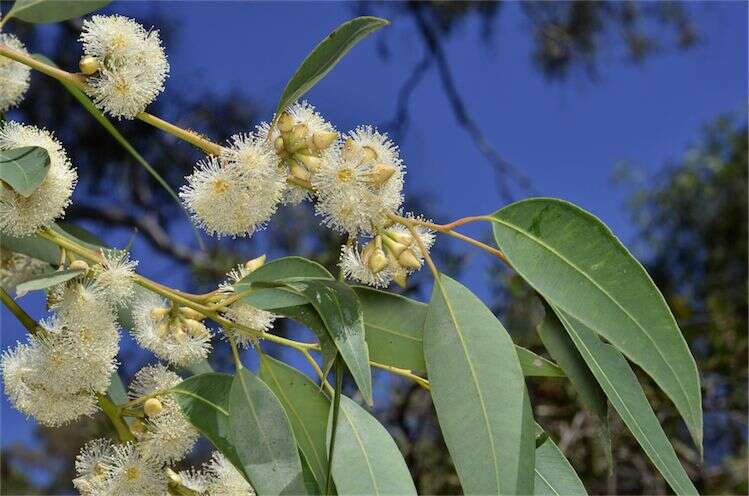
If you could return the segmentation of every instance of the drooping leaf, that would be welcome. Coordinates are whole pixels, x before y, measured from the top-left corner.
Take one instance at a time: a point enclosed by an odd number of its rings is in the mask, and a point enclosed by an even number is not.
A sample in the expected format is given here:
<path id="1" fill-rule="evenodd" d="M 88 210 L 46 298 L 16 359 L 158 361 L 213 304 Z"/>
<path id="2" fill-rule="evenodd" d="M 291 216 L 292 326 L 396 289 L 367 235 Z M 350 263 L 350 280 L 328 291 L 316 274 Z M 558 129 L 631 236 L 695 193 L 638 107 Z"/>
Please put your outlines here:
<path id="1" fill-rule="evenodd" d="M 298 68 L 287 84 L 281 97 L 276 110 L 276 116 L 286 107 L 292 104 L 308 91 L 329 72 L 352 47 L 366 36 L 388 24 L 387 20 L 375 17 L 363 16 L 351 20 L 342 24 L 332 32 L 320 43 L 315 47 Z"/>
<path id="2" fill-rule="evenodd" d="M 535 452 L 535 471 L 534 496 L 586 496 L 587 492 L 582 482 L 573 468 L 553 441 L 547 437 L 545 442 L 538 447 Z"/>
<path id="3" fill-rule="evenodd" d="M 426 372 L 423 349 L 423 325 L 427 311 L 426 304 L 399 295 L 357 285 L 354 289 L 361 302 L 366 332 L 366 339 L 370 354 L 370 359 L 376 362 L 416 372 Z M 515 347 L 525 376 L 550 377 L 563 377 L 565 373 L 553 363 L 525 348 Z"/>
<path id="4" fill-rule="evenodd" d="M 339 281 L 322 279 L 308 279 L 292 282 L 287 282 L 286 286 L 306 297 L 310 304 L 315 308 L 328 331 L 339 352 L 368 404 L 372 404 L 372 394 L 371 371 L 369 365 L 369 353 L 365 339 L 365 332 L 362 313 L 358 298 L 351 287 Z"/>
<path id="5" fill-rule="evenodd" d="M 583 358 L 605 392 L 610 402 L 658 470 L 677 494 L 697 494 L 696 490 L 679 461 L 658 419 L 654 413 L 635 374 L 622 354 L 611 345 L 603 343 L 597 335 L 585 325 L 559 308 L 553 307 Z"/>
<path id="6" fill-rule="evenodd" d="M 29 23 L 51 23 L 63 21 L 83 16 L 89 13 L 102 8 L 111 3 L 111 0 L 17 0 L 9 11 L 7 15 Z"/>
<path id="7" fill-rule="evenodd" d="M 259 495 L 305 494 L 305 489 L 300 459 L 296 441 L 288 418 L 282 405 L 270 388 L 260 379 L 245 368 L 240 368 L 236 373 L 232 383 L 229 397 L 230 413 L 229 417 L 230 439 L 236 450 L 239 459 L 252 485 Z"/>
<path id="8" fill-rule="evenodd" d="M 533 419 L 524 379 L 515 348 L 506 330 L 485 305 L 467 289 L 445 275 L 441 275 L 435 282 L 424 326 L 424 349 L 432 395 L 443 435 L 459 476 L 465 494 L 529 494 L 533 493 L 535 440 Z"/>
<path id="9" fill-rule="evenodd" d="M 59 263 L 61 253 L 59 247 L 50 241 L 35 235 L 26 237 L 17 238 L 0 233 L 0 245 L 7 250 L 23 254 L 54 265 Z"/>
<path id="10" fill-rule="evenodd" d="M 240 472 L 244 474 L 244 468 L 239 458 L 231 436 L 231 428 L 229 416 L 230 408 L 230 395 L 233 379 L 232 375 L 217 373 L 207 373 L 190 377 L 171 389 L 172 395 L 179 405 L 183 413 L 193 426 L 211 442 Z"/>
<path id="11" fill-rule="evenodd" d="M 545 315 L 537 329 L 538 334 L 547 350 L 563 370 L 571 382 L 578 395 L 579 400 L 588 411 L 597 418 L 600 428 L 601 439 L 609 468 L 612 468 L 611 439 L 608 418 L 608 404 L 606 395 L 560 322 L 551 309 L 547 307 Z"/>
<path id="12" fill-rule="evenodd" d="M 0 181 L 6 184 L 23 197 L 29 197 L 43 182 L 49 169 L 50 159 L 48 152 L 45 148 L 34 146 L 29 146 L 6 150 L 0 150 Z"/>
<path id="13" fill-rule="evenodd" d="M 696 364 L 668 306 L 647 272 L 603 223 L 591 214 L 567 202 L 555 199 L 538 198 L 517 202 L 497 211 L 492 217 L 495 240 L 515 270 L 552 304 L 600 334 L 652 377 L 674 403 L 684 419 L 697 446 L 702 450 L 702 411 L 699 380 Z"/>
<path id="14" fill-rule="evenodd" d="M 416 491 L 407 466 L 393 439 L 384 427 L 362 407 L 346 396 L 342 394 L 332 462 L 332 476 L 339 494 L 374 495 L 415 495 Z M 332 418 L 328 419 L 327 438 L 329 443 L 332 430 Z"/>
<path id="15" fill-rule="evenodd" d="M 316 384 L 299 371 L 262 353 L 259 376 L 273 391 L 283 406 L 288 416 L 300 450 L 314 477 L 320 487 L 324 486 L 327 466 L 326 431 L 330 401 L 325 397 Z"/>
<path id="16" fill-rule="evenodd" d="M 26 281 L 16 286 L 16 293 L 18 297 L 20 297 L 31 291 L 40 290 L 63 283 L 83 274 L 85 270 L 73 270 L 68 269 L 64 270 L 46 273 Z"/>

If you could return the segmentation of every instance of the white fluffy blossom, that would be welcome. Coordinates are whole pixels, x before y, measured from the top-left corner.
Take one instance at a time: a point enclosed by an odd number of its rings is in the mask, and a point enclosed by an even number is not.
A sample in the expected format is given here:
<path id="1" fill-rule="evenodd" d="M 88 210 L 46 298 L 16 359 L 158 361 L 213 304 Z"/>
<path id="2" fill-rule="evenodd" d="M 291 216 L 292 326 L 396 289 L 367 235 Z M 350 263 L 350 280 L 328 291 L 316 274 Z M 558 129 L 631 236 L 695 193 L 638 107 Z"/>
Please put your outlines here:
<path id="1" fill-rule="evenodd" d="M 355 235 L 361 233 L 370 234 L 387 222 L 387 214 L 399 209 L 403 200 L 402 192 L 405 170 L 399 157 L 398 148 L 384 135 L 369 126 L 365 126 L 350 132 L 343 146 L 329 150 L 318 172 L 312 176 L 312 183 L 318 194 L 317 211 L 324 219 L 325 224 L 339 231 Z"/>
<path id="2" fill-rule="evenodd" d="M 105 292 L 93 281 L 74 279 L 55 289 L 55 301 L 51 308 L 56 311 L 59 322 L 70 331 L 77 344 L 82 347 L 94 347 L 100 350 L 115 353 L 119 339 L 114 311 Z"/>
<path id="3" fill-rule="evenodd" d="M 165 462 L 171 462 L 180 460 L 191 450 L 198 438 L 198 433 L 182 413 L 180 407 L 170 395 L 162 393 L 157 396 L 163 408 L 157 415 L 149 416 L 145 424 L 145 432 L 136 434 L 139 448 L 146 457 L 152 458 Z M 134 399 L 155 394 L 169 389 L 183 381 L 178 375 L 160 364 L 143 367 L 135 376 L 130 386 L 130 398 Z"/>
<path id="4" fill-rule="evenodd" d="M 250 304 L 240 300 L 229 305 L 222 312 L 224 317 L 235 323 L 260 332 L 266 332 L 270 330 L 277 316 L 270 312 L 257 308 Z M 235 290 L 234 286 L 253 271 L 245 265 L 238 265 L 227 274 L 227 279 L 219 285 L 219 288 L 228 298 Z M 238 329 L 222 329 L 225 334 L 231 334 L 237 345 L 244 347 L 250 347 L 257 343 L 257 337 L 249 334 Z"/>
<path id="5" fill-rule="evenodd" d="M 171 306 L 167 300 L 153 293 L 147 292 L 133 303 L 133 328 L 131 332 L 140 346 L 150 350 L 159 357 L 176 365 L 185 366 L 198 359 L 205 358 L 210 350 L 210 333 L 206 327 L 201 324 L 197 326 L 193 325 L 178 312 L 172 312 Z"/>
<path id="6" fill-rule="evenodd" d="M 84 445 L 80 452 L 76 457 L 75 466 L 77 476 L 72 482 L 81 495 L 86 496 L 92 496 L 105 493 L 107 489 L 106 484 L 107 481 L 104 467 L 115 453 L 114 446 L 110 440 L 102 438 L 98 438 L 90 441 Z"/>
<path id="7" fill-rule="evenodd" d="M 96 15 L 85 21 L 80 38 L 85 56 L 92 57 L 98 63 L 98 70 L 87 79 L 87 92 L 104 112 L 116 117 L 131 119 L 144 110 L 164 88 L 164 83 L 169 71 L 169 65 L 161 43 L 158 30 L 147 30 L 135 21 L 119 15 L 108 16 Z"/>
<path id="8" fill-rule="evenodd" d="M 0 249 L 0 287 L 6 290 L 14 288 L 18 285 L 43 273 L 49 268 L 49 264 L 26 255 L 1 248 Z"/>
<path id="9" fill-rule="evenodd" d="M 189 469 L 178 472 L 178 475 L 181 485 L 199 495 L 209 495 L 208 491 L 210 479 L 208 475 L 201 471 L 190 468 Z"/>
<path id="10" fill-rule="evenodd" d="M 162 468 L 162 463 L 155 459 L 150 458 L 144 455 L 135 443 L 113 445 L 112 453 L 102 461 L 101 466 L 104 476 L 103 481 L 90 496 L 131 496 L 140 495 L 167 496 L 168 479 Z"/>
<path id="11" fill-rule="evenodd" d="M 0 188 L 0 232 L 14 236 L 28 236 L 37 231 L 40 227 L 48 225 L 57 218 L 63 215 L 65 207 L 70 203 L 70 198 L 76 183 L 77 175 L 59 141 L 48 131 L 12 122 L 0 124 L 0 151 L 23 147 L 36 146 L 44 148 L 49 153 L 50 163 L 47 174 L 38 188 L 26 198 L 7 187 Z"/>
<path id="12" fill-rule="evenodd" d="M 268 142 L 255 135 L 241 134 L 233 136 L 230 140 L 230 145 L 219 158 L 209 157 L 198 163 L 192 175 L 187 177 L 187 184 L 181 188 L 180 195 L 197 224 L 210 234 L 221 236 L 248 236 L 263 227 L 277 208 L 286 189 L 285 172 L 278 166 L 276 157 Z"/>
<path id="13" fill-rule="evenodd" d="M 26 65 L 6 57 L 0 56 L 0 113 L 4 112 L 10 108 L 20 103 L 29 86 L 31 68 Z M 15 36 L 9 33 L 0 33 L 0 44 L 4 44 L 10 48 L 28 55 L 25 45 Z"/>
<path id="14" fill-rule="evenodd" d="M 95 279 L 97 285 L 103 289 L 108 300 L 115 306 L 121 306 L 127 304 L 133 296 L 134 292 L 134 270 L 138 263 L 137 261 L 130 261 L 128 251 L 110 250 L 101 250 L 103 262 L 97 269 Z"/>

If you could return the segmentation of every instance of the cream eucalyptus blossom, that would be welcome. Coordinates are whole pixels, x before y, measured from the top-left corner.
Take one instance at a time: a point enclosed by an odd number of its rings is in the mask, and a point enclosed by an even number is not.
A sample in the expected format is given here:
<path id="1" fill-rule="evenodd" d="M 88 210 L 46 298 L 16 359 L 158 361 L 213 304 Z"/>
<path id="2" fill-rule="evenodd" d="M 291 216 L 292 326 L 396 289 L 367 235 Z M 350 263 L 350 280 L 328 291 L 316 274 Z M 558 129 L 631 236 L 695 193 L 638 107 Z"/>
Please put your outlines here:
<path id="1" fill-rule="evenodd" d="M 22 100 L 29 87 L 31 67 L 3 56 L 0 56 L 0 114 L 19 104 Z M 25 46 L 14 34 L 0 32 L 0 43 L 25 54 L 29 54 Z"/>

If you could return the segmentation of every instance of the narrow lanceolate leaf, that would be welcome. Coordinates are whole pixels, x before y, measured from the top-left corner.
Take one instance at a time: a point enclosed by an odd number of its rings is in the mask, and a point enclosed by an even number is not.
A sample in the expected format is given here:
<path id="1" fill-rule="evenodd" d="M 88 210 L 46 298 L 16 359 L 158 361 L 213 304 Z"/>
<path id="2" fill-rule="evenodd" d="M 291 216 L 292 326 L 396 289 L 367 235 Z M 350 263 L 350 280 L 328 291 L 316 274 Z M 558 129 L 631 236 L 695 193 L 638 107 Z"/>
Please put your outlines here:
<path id="1" fill-rule="evenodd" d="M 43 274 L 20 284 L 16 288 L 16 293 L 18 297 L 20 297 L 31 291 L 44 289 L 67 281 L 81 275 L 86 271 L 83 270 L 62 270 Z"/>
<path id="2" fill-rule="evenodd" d="M 329 72 L 354 45 L 373 32 L 388 24 L 387 20 L 375 17 L 363 16 L 351 20 L 342 24 L 332 32 L 319 44 L 315 47 L 298 68 L 287 84 L 281 97 L 276 110 L 276 116 L 287 106 L 292 104 L 307 92 Z"/>
<path id="3" fill-rule="evenodd" d="M 256 376 L 242 367 L 236 373 L 230 389 L 230 414 L 229 418 L 230 438 L 237 452 L 238 457 L 252 485 L 259 495 L 305 494 L 305 489 L 301 464 L 295 438 L 288 418 L 282 405 L 269 387 Z"/>
<path id="4" fill-rule="evenodd" d="M 111 0 L 16 0 L 13 6 L 8 13 L 8 17 L 14 17 L 23 21 L 31 23 L 50 23 L 62 21 L 83 16 L 89 13 L 104 7 L 111 3 Z"/>
<path id="5" fill-rule="evenodd" d="M 0 180 L 22 196 L 29 197 L 43 181 L 49 169 L 50 159 L 47 150 L 41 147 L 31 146 L 5 150 L 0 150 Z"/>
<path id="6" fill-rule="evenodd" d="M 308 279 L 285 284 L 290 288 L 300 294 L 304 295 L 319 314 L 339 352 L 367 403 L 372 405 L 372 394 L 371 371 L 369 365 L 369 354 L 365 338 L 365 332 L 362 313 L 358 298 L 351 287 L 339 281 L 320 279 Z"/>
<path id="7" fill-rule="evenodd" d="M 587 495 L 586 489 L 575 471 L 554 442 L 549 438 L 535 450 L 535 474 L 534 495 L 539 496 L 583 496 Z"/>
<path id="8" fill-rule="evenodd" d="M 426 372 L 423 349 L 423 326 L 427 311 L 426 304 L 399 295 L 364 287 L 353 287 L 359 298 L 364 316 L 364 323 L 366 331 L 366 339 L 370 354 L 370 359 L 376 362 L 417 372 Z M 544 377 L 564 377 L 563 371 L 552 362 L 522 347 L 515 347 L 525 376 Z"/>
<path id="9" fill-rule="evenodd" d="M 702 450 L 702 410 L 699 380 L 696 364 L 668 306 L 647 272 L 603 223 L 591 214 L 562 200 L 538 198 L 517 202 L 497 211 L 492 217 L 495 240 L 515 270 L 552 304 L 600 334 L 652 377 L 674 403 L 684 419 L 697 446 Z"/>
<path id="10" fill-rule="evenodd" d="M 339 494 L 364 495 L 416 495 L 416 490 L 405 462 L 393 439 L 384 427 L 362 407 L 346 396 L 342 394 L 332 462 L 332 476 Z M 332 417 L 328 422 L 327 436 L 329 444 L 332 430 Z"/>
<path id="11" fill-rule="evenodd" d="M 319 487 L 324 487 L 327 465 L 326 432 L 330 402 L 322 393 L 315 383 L 295 369 L 262 353 L 259 376 L 273 391 L 285 409 L 300 450 Z"/>
<path id="12" fill-rule="evenodd" d="M 183 413 L 196 429 L 204 435 L 240 472 L 244 473 L 243 465 L 238 456 L 231 437 L 231 428 L 229 418 L 229 398 L 233 377 L 227 374 L 215 373 L 207 373 L 190 377 L 172 389 L 172 395 L 179 405 Z"/>
<path id="13" fill-rule="evenodd" d="M 597 335 L 585 325 L 559 308 L 554 309 L 579 351 L 608 397 L 610 402 L 651 460 L 672 488 L 676 494 L 697 494 L 696 490 L 679 461 L 676 454 L 651 407 L 637 378 L 624 357 L 613 346 L 603 343 Z"/>
<path id="14" fill-rule="evenodd" d="M 611 439 L 608 418 L 608 404 L 606 395 L 560 322 L 550 308 L 546 307 L 546 312 L 544 318 L 537 328 L 537 332 L 547 350 L 564 371 L 577 393 L 580 401 L 587 410 L 598 419 L 601 432 L 601 439 L 609 468 L 612 468 Z"/>
<path id="15" fill-rule="evenodd" d="M 444 274 L 436 280 L 427 314 L 424 329 L 424 350 L 432 394 L 443 435 L 459 476 L 465 494 L 533 494 L 535 441 L 533 418 L 522 372 L 513 343 L 503 326 L 483 303 L 467 289 Z"/>

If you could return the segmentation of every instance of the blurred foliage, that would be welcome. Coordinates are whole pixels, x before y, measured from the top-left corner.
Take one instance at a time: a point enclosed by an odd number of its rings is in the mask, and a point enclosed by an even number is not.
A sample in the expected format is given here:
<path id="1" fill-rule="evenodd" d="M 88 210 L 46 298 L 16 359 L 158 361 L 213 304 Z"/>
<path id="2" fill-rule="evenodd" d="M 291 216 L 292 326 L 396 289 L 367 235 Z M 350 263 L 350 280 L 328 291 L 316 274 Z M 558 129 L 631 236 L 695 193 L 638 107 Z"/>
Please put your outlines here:
<path id="1" fill-rule="evenodd" d="M 632 207 L 650 258 L 649 268 L 675 309 L 703 371 L 706 394 L 706 469 L 689 466 L 704 491 L 746 491 L 746 130 L 727 123 L 712 127 L 706 144 L 691 154 L 692 159 L 669 167 L 661 176 L 633 189 Z M 182 275 L 185 290 L 211 290 L 231 266 L 264 252 L 274 257 L 292 253 L 314 258 L 330 268 L 334 267 L 341 238 L 327 230 L 312 230 L 318 222 L 310 208 L 283 208 L 274 219 L 274 228 L 249 240 L 208 239 L 206 252 L 196 251 L 181 209 L 54 80 L 34 73 L 30 92 L 22 107 L 8 116 L 54 129 L 76 162 L 81 180 L 67 218 L 111 234 L 113 228 L 147 242 L 155 254 L 163 258 L 166 270 Z M 682 4 L 615 2 L 526 2 L 515 4 L 528 17 L 528 33 L 534 41 L 533 58 L 546 79 L 563 79 L 578 71 L 594 77 L 604 48 L 623 44 L 630 60 L 639 61 L 667 45 L 670 36 L 679 48 L 691 45 L 697 37 Z M 593 424 L 574 402 L 574 395 L 565 382 L 532 380 L 530 384 L 538 418 L 552 432 L 593 492 L 664 492 L 666 488 L 620 425 L 615 423 L 618 468 L 616 478 L 607 480 Z M 457 493 L 461 490 L 437 425 L 429 395 L 413 385 L 392 380 L 392 399 L 386 408 L 377 412 L 400 444 L 421 494 Z M 103 421 L 52 430 L 38 428 L 33 444 L 2 445 L 2 494 L 69 494 L 73 459 L 84 441 L 107 429 Z M 259 110 L 269 110 L 243 94 L 193 93 L 170 84 L 167 93 L 149 110 L 218 141 L 258 121 Z M 355 9 L 422 22 L 420 33 L 433 48 L 459 30 L 470 16 L 479 16 L 485 41 L 495 36 L 502 2 L 452 2 L 358 3 Z M 201 154 L 189 146 L 138 122 L 114 123 L 168 182 L 177 187 Z M 496 273 L 496 310 L 519 342 L 541 352 L 533 326 L 541 311 L 528 288 L 507 272 Z M 33 51 L 43 52 L 64 68 L 77 67 L 79 21 L 38 29 L 18 22 L 11 27 Z M 138 13 L 145 25 L 158 25 L 167 46 L 175 24 L 156 10 Z M 125 380 L 151 356 L 128 346 L 121 353 Z M 653 394 L 656 406 L 674 439 L 687 439 L 670 407 Z M 445 248 L 438 243 L 437 259 L 444 270 L 456 275 L 462 266 L 463 256 Z M 427 196 L 411 190 L 412 208 L 442 218 Z M 216 368 L 225 368 L 227 351 L 218 345 L 213 358 Z M 408 293 L 417 293 L 428 276 L 422 273 L 411 282 Z M 460 96 L 447 77 L 445 88 L 460 104 Z M 455 113 L 463 112 L 461 124 L 470 127 L 470 116 L 457 104 Z M 208 447 L 203 443 L 192 458 L 204 457 Z M 287 333 L 290 327 L 282 323 L 276 332 Z M 682 455 L 695 456 L 683 443 Z M 401 92 L 406 103 L 411 91 Z"/>

